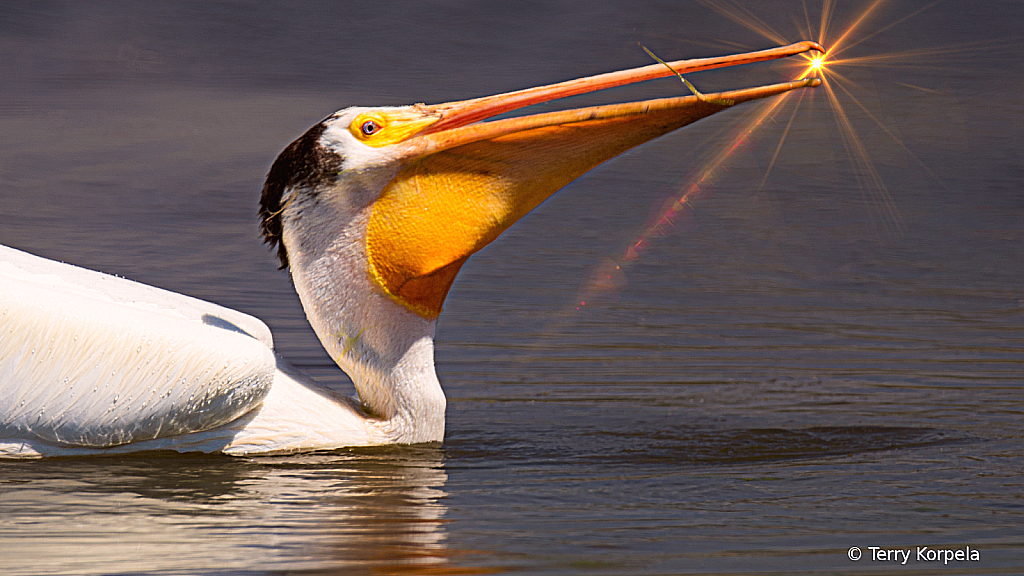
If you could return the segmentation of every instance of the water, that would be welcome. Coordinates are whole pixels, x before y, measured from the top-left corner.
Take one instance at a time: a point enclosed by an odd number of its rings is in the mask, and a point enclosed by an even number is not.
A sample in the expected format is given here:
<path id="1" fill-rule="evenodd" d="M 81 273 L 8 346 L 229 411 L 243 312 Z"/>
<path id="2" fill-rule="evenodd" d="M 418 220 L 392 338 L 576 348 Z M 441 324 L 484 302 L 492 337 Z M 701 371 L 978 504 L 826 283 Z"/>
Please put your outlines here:
<path id="1" fill-rule="evenodd" d="M 892 200 L 851 164 L 823 89 L 804 96 L 785 144 L 771 162 L 797 99 L 745 140 L 683 216 L 626 263 L 623 252 L 760 107 L 736 108 L 627 154 L 567 187 L 467 264 L 453 288 L 438 326 L 437 367 L 450 401 L 445 444 L 258 459 L 161 455 L 0 463 L 0 566 L 5 574 L 470 574 L 889 573 L 1012 574 L 1024 573 L 1024 449 L 1021 428 L 1024 357 L 1024 151 L 1018 2 L 971 4 L 947 1 L 884 29 L 926 5 L 882 4 L 849 38 L 868 38 L 849 55 L 903 55 L 868 66 L 837 68 L 862 106 L 842 101 Z M 667 58 L 710 55 L 773 44 L 702 4 L 474 5 L 435 3 L 261 5 L 251 4 L 36 4 L 0 7 L 0 153 L 1 243 L 218 302 L 267 320 L 283 355 L 337 389 L 352 390 L 315 341 L 287 279 L 256 237 L 256 206 L 262 177 L 279 149 L 318 120 L 344 105 L 450 101 L 648 63 L 637 41 Z M 761 1 L 743 6 L 795 42 L 808 21 L 818 25 L 819 4 Z M 766 64 L 692 75 L 705 91 L 792 78 L 792 67 Z M 566 105 L 679 94 L 678 82 L 667 80 L 580 99 Z M 978 550 L 978 561 L 920 561 L 916 548 Z M 855 21 L 869 3 L 836 6 L 831 39 Z M 870 546 L 912 551 L 907 565 L 871 559 Z"/>

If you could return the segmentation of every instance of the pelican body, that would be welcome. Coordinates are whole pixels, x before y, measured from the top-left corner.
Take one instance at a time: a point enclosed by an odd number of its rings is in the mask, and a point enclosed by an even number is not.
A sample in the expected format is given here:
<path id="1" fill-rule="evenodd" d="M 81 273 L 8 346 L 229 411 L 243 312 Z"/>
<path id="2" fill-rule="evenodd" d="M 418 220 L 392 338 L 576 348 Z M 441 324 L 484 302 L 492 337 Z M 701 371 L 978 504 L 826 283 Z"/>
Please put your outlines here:
<path id="1" fill-rule="evenodd" d="M 19 458 L 158 450 L 217 452 L 239 455 L 337 449 L 341 447 L 443 441 L 446 400 L 435 373 L 433 342 L 437 318 L 454 278 L 465 261 L 552 194 L 598 164 L 633 147 L 736 104 L 820 84 L 814 79 L 711 94 L 600 106 L 494 120 L 487 119 L 529 105 L 649 79 L 824 50 L 814 42 L 803 42 L 759 52 L 654 65 L 492 96 L 444 104 L 378 108 L 348 107 L 322 120 L 284 149 L 270 168 L 261 198 L 261 232 L 292 278 L 307 317 L 325 349 L 354 382 L 359 400 L 344 397 L 303 376 L 275 353 L 269 329 L 256 318 L 193 298 L 0 246 L 0 457 Z"/>

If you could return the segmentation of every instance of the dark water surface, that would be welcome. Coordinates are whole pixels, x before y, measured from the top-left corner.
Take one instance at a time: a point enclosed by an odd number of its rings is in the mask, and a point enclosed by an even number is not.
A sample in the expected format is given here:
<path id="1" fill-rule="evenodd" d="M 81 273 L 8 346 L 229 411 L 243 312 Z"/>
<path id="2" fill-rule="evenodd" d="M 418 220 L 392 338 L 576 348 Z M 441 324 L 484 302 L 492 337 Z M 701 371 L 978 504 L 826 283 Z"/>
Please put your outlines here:
<path id="1" fill-rule="evenodd" d="M 848 56 L 890 57 L 834 69 L 847 81 L 836 91 L 876 172 L 851 159 L 825 88 L 789 98 L 717 168 L 711 162 L 765 106 L 740 106 L 626 154 L 570 185 L 469 262 L 450 295 L 438 327 L 437 364 L 450 404 L 444 446 L 365 449 L 281 458 L 158 455 L 0 463 L 0 570 L 5 574 L 478 574 L 674 574 L 697 573 L 1024 574 L 1024 125 L 1021 2 L 884 2 L 847 38 Z M 256 237 L 256 205 L 263 176 L 278 151 L 312 124 L 342 106 L 456 100 L 650 63 L 637 41 L 670 60 L 767 47 L 774 43 L 697 2 L 495 3 L 67 3 L 31 2 L 0 5 L 0 243 L 208 299 L 265 319 L 283 355 L 331 386 L 352 390 L 309 330 L 288 280 Z M 741 8 L 795 42 L 820 26 L 820 2 L 743 2 Z M 691 75 L 706 92 L 795 78 L 794 64 L 772 63 Z M 625 251 L 706 169 L 714 172 L 693 203 L 628 259 Z M 566 105 L 680 94 L 679 82 L 668 79 L 579 99 Z M 872 2 L 835 5 L 826 44 L 834 43 Z M 919 561 L 916 548 L 979 551 L 977 561 Z M 912 551 L 908 564 L 872 560 L 870 546 Z M 865 555 L 856 563 L 846 556 L 854 545 Z"/>

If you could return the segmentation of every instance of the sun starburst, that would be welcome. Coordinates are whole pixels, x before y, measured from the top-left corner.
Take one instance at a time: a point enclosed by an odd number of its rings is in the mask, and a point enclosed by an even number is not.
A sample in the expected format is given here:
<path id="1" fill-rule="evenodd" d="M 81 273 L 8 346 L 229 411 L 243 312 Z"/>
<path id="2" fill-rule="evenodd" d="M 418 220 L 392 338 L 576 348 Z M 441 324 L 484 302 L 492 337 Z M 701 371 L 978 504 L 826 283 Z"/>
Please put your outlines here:
<path id="1" fill-rule="evenodd" d="M 821 0 L 819 24 L 815 27 L 805 1 L 803 24 L 798 17 L 794 34 L 781 33 L 736 0 L 702 0 L 706 5 L 744 27 L 775 43 L 788 44 L 798 37 L 815 39 L 829 51 L 825 54 L 805 54 L 796 60 L 795 79 L 819 78 L 836 126 L 835 132 L 843 148 L 857 184 L 880 213 L 887 229 L 898 232 L 902 230 L 902 222 L 885 182 L 879 173 L 871 156 L 871 148 L 864 143 L 847 108 L 856 109 L 858 118 L 870 118 L 876 127 L 927 171 L 931 173 L 904 144 L 898 136 L 872 113 L 856 93 L 862 89 L 840 71 L 847 66 L 866 66 L 896 61 L 902 55 L 886 54 L 851 56 L 850 49 L 930 8 L 935 2 L 867 31 L 869 22 L 874 22 L 885 0 L 869 0 L 848 26 L 840 30 L 833 25 L 836 18 L 834 0 Z M 620 277 L 619 282 L 585 282 L 576 306 L 577 311 L 585 306 L 584 302 L 609 289 L 618 289 L 625 285 L 624 270 L 650 248 L 652 239 L 663 236 L 679 222 L 684 220 L 694 201 L 728 170 L 726 166 L 761 127 L 770 121 L 778 124 L 777 116 L 786 108 L 782 103 L 795 102 L 759 186 L 764 186 L 785 144 L 791 128 L 803 104 L 811 99 L 801 92 L 794 92 L 764 103 L 754 113 L 747 115 L 721 150 L 708 156 L 706 162 L 693 172 L 694 176 L 680 187 L 679 192 L 667 201 L 657 217 L 643 229 L 621 255 L 602 264 L 600 278 L 612 277 L 602 272 L 611 265 Z M 931 53 L 935 50 L 923 50 L 922 54 Z"/>

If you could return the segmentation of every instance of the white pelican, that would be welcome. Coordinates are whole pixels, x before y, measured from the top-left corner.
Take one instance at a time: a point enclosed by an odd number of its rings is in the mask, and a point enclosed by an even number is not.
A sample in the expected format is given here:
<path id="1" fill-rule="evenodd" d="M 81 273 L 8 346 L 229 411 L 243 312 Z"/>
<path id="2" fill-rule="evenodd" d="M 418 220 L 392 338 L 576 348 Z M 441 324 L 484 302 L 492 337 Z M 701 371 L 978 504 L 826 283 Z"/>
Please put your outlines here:
<path id="1" fill-rule="evenodd" d="M 287 147 L 271 166 L 261 198 L 262 234 L 288 268 L 306 314 L 324 347 L 354 382 L 359 401 L 343 397 L 299 374 L 275 354 L 269 329 L 255 318 L 203 301 L 6 248 L 0 249 L 0 456 L 21 458 L 166 449 L 247 454 L 318 450 L 350 446 L 442 441 L 446 401 L 434 370 L 433 337 L 443 301 L 462 263 L 553 193 L 598 164 L 626 150 L 735 104 L 821 83 L 814 79 L 711 94 L 608 105 L 487 121 L 494 116 L 529 105 L 649 79 L 824 50 L 814 42 L 803 42 L 758 52 L 654 65 L 503 94 L 444 104 L 378 108 L 348 107 L 321 121 Z"/>

